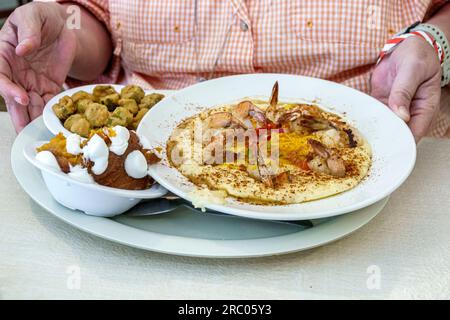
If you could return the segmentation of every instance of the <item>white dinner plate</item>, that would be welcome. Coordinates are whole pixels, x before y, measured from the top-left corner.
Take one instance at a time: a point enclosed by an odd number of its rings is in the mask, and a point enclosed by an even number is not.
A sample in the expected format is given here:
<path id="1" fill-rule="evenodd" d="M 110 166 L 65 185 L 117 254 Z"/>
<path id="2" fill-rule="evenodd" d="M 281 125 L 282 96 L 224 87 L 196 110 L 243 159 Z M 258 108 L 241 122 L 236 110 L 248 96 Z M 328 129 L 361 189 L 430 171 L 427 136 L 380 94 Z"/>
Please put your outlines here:
<path id="1" fill-rule="evenodd" d="M 17 137 L 11 151 L 11 161 L 13 172 L 22 187 L 36 203 L 52 214 L 70 225 L 96 236 L 126 245 L 147 250 L 178 255 L 202 257 L 219 257 L 236 258 L 266 256 L 293 252 L 315 247 L 337 240 L 351 233 L 367 223 L 380 212 L 387 202 L 387 198 L 359 211 L 337 217 L 313 221 L 314 227 L 307 229 L 301 227 L 245 218 L 192 213 L 190 210 L 179 210 L 172 213 L 140 218 L 123 216 L 112 218 L 93 217 L 67 208 L 55 201 L 47 189 L 38 169 L 32 166 L 24 157 L 22 151 L 24 147 L 40 140 L 48 140 L 52 135 L 45 129 L 41 116 L 27 126 Z"/>
<path id="2" fill-rule="evenodd" d="M 64 127 L 60 120 L 57 117 L 54 112 L 52 107 L 63 97 L 67 95 L 70 96 L 79 91 L 84 91 L 88 93 L 92 93 L 94 89 L 98 84 L 93 85 L 88 85 L 72 88 L 64 91 L 55 96 L 47 102 L 44 108 L 43 113 L 43 119 L 46 126 L 50 131 L 52 133 L 55 135 L 61 132 L 66 136 L 70 135 L 70 132 L 66 129 Z M 158 93 L 166 95 L 166 96 L 174 92 L 171 90 L 144 90 L 145 94 Z M 118 93 L 125 85 L 106 84 L 112 86 Z"/>
<path id="3" fill-rule="evenodd" d="M 414 167 L 416 156 L 416 147 L 414 139 L 407 125 L 386 106 L 377 100 L 359 91 L 336 83 L 314 78 L 300 76 L 276 74 L 252 74 L 225 77 L 199 83 L 176 92 L 162 101 L 148 112 L 142 120 L 137 131 L 139 135 L 147 138 L 151 145 L 166 148 L 166 142 L 173 131 L 181 121 L 202 111 L 216 106 L 239 101 L 245 98 L 254 97 L 268 99 L 275 81 L 279 81 L 279 101 L 288 102 L 313 101 L 325 109 L 340 114 L 361 132 L 371 145 L 373 153 L 373 163 L 367 178 L 351 190 L 323 199 L 300 204 L 271 206 L 253 205 L 228 198 L 224 205 L 213 204 L 205 205 L 208 208 L 226 213 L 250 218 L 288 220 L 314 219 L 333 216 L 354 211 L 372 204 L 388 196 L 404 182 Z M 189 194 L 198 187 L 191 183 L 174 168 L 168 165 L 166 154 L 164 152 L 163 161 L 151 167 L 149 172 L 154 179 L 167 189 L 183 198 L 189 199 Z"/>

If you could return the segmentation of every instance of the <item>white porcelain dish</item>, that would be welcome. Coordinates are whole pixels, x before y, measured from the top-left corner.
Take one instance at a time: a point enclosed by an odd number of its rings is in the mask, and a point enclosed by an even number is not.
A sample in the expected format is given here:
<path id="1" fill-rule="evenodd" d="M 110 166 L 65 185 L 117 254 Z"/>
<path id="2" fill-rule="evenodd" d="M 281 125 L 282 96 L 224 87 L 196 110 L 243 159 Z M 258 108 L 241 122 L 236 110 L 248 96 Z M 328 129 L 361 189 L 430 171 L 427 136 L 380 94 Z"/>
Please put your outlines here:
<path id="1" fill-rule="evenodd" d="M 93 235 L 128 246 L 162 253 L 186 256 L 216 258 L 244 258 L 277 255 L 304 250 L 324 245 L 348 235 L 366 224 L 382 210 L 388 199 L 384 199 L 368 207 L 349 214 L 313 222 L 315 227 L 306 230 L 300 227 L 259 220 L 217 215 L 198 214 L 186 209 L 180 209 L 173 213 L 148 217 L 131 217 L 124 215 L 108 218 L 89 216 L 60 205 L 52 196 L 46 186 L 39 169 L 30 164 L 23 156 L 23 149 L 41 140 L 51 139 L 51 134 L 46 130 L 41 116 L 28 125 L 17 137 L 11 151 L 11 164 L 13 172 L 22 188 L 37 204 L 30 200 L 30 211 L 39 216 L 44 209 L 59 219 L 72 226 Z"/>
<path id="2" fill-rule="evenodd" d="M 406 179 L 414 167 L 416 156 L 416 147 L 414 139 L 407 125 L 386 106 L 375 99 L 359 91 L 336 83 L 314 78 L 300 76 L 276 74 L 254 74 L 225 77 L 203 82 L 178 91 L 155 106 L 145 115 L 137 131 L 140 136 L 146 137 L 152 146 L 166 147 L 166 142 L 174 129 L 181 121 L 206 109 L 251 97 L 268 99 L 274 82 L 279 81 L 280 95 L 279 100 L 287 102 L 313 101 L 327 110 L 341 114 L 362 133 L 371 145 L 373 153 L 373 163 L 367 178 L 356 187 L 346 192 L 327 198 L 300 204 L 271 206 L 253 205 L 229 199 L 225 205 L 209 204 L 207 208 L 235 215 L 259 219 L 298 220 L 323 218 L 358 210 L 374 203 L 386 197 L 396 190 Z M 172 192 L 189 200 L 189 193 L 197 188 L 176 170 L 168 165 L 167 157 L 164 153 L 163 161 L 151 168 L 150 173 L 155 180 Z"/>
<path id="3" fill-rule="evenodd" d="M 149 199 L 161 197 L 168 192 L 165 188 L 156 183 L 150 188 L 146 190 L 127 190 L 108 187 L 93 183 L 85 183 L 75 180 L 62 172 L 55 170 L 36 160 L 36 148 L 48 141 L 38 141 L 26 146 L 23 150 L 23 154 L 30 163 L 41 171 L 43 179 L 50 193 L 54 198 L 58 202 L 64 206 L 73 210 L 79 210 L 84 212 L 89 215 L 105 217 L 111 217 L 123 213 L 134 206 L 143 199 Z"/>
<path id="4" fill-rule="evenodd" d="M 52 133 L 55 135 L 61 132 L 67 137 L 70 133 L 63 125 L 57 117 L 54 112 L 52 107 L 63 97 L 67 95 L 71 96 L 73 94 L 79 91 L 85 91 L 89 93 L 93 92 L 95 86 L 100 85 L 98 84 L 94 85 L 89 85 L 72 88 L 64 91 L 50 99 L 45 106 L 43 112 L 43 119 L 46 126 L 50 131 Z M 167 97 L 169 95 L 174 92 L 171 90 L 144 90 L 146 94 L 155 93 L 159 93 L 163 94 Z M 114 85 L 113 83 L 112 87 L 118 92 L 125 86 L 122 85 Z"/>

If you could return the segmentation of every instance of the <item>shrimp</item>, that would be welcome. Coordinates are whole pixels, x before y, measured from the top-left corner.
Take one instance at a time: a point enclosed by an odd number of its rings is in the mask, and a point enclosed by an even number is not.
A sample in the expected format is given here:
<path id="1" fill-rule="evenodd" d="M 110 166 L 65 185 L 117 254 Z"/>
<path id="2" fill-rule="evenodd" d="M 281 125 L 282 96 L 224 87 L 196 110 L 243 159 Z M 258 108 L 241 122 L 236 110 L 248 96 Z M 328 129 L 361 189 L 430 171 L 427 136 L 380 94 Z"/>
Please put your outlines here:
<path id="1" fill-rule="evenodd" d="M 258 124 L 258 125 L 262 125 L 266 123 L 267 120 L 263 111 L 259 109 L 256 105 L 249 101 L 243 101 L 238 104 L 238 105 L 234 107 L 232 111 L 232 115 L 238 120 L 247 124 L 248 127 L 248 121 L 246 121 L 250 118 L 254 119 Z"/>
<path id="2" fill-rule="evenodd" d="M 247 173 L 253 178 L 262 182 L 266 186 L 270 188 L 274 187 L 273 177 L 273 173 L 269 165 L 267 165 L 262 152 L 262 146 L 258 142 L 251 139 L 249 142 L 250 143 L 248 151 L 252 153 L 251 157 L 256 160 L 256 170 L 247 167 Z"/>
<path id="3" fill-rule="evenodd" d="M 324 145 L 320 142 L 316 140 L 312 139 L 308 139 L 309 144 L 317 156 L 308 162 L 308 166 L 314 171 L 321 173 L 331 174 L 333 176 L 337 177 L 341 177 L 345 176 L 346 170 L 345 165 L 343 159 L 336 154 L 334 154 L 332 150 Z"/>
<path id="4" fill-rule="evenodd" d="M 315 133 L 315 135 L 326 147 L 331 148 L 345 147 L 347 145 L 347 141 L 346 136 L 343 132 L 333 128 L 329 128 L 331 129 L 320 131 Z"/>
<path id="5" fill-rule="evenodd" d="M 247 118 L 241 118 L 234 115 L 230 112 L 218 112 L 210 115 L 207 119 L 207 124 L 208 128 L 215 129 L 236 128 L 253 129 L 253 125 L 251 121 Z"/>
<path id="6" fill-rule="evenodd" d="M 265 117 L 274 123 L 278 123 L 277 111 L 278 99 L 279 88 L 278 81 L 276 81 L 272 89 L 271 98 L 270 96 L 269 105 L 265 112 Z"/>
<path id="7" fill-rule="evenodd" d="M 219 112 L 213 114 L 209 116 L 208 120 L 208 124 L 209 128 L 214 128 L 212 129 L 221 128 L 225 128 L 230 126 L 232 122 L 232 114 L 228 112 Z"/>

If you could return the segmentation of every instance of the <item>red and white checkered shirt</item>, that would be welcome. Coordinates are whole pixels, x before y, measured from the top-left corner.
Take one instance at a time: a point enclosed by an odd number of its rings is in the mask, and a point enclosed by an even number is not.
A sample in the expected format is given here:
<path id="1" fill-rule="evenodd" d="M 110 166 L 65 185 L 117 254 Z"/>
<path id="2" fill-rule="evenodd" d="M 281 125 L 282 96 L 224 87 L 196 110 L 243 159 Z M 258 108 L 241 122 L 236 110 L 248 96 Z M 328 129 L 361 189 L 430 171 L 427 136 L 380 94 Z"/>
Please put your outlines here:
<path id="1" fill-rule="evenodd" d="M 304 75 L 336 81 L 368 93 L 370 73 L 385 42 L 396 32 L 418 20 L 422 20 L 446 1 L 440 0 L 297 0 L 89 0 L 58 0 L 62 2 L 75 2 L 85 7 L 106 25 L 111 34 L 115 49 L 111 66 L 98 82 L 129 82 L 158 89 L 178 89 L 197 82 L 201 78 L 218 77 L 226 75 L 244 73 L 284 73 Z M 434 126 L 433 135 L 441 135 L 445 133 L 450 124 L 450 116 L 442 115 Z"/>

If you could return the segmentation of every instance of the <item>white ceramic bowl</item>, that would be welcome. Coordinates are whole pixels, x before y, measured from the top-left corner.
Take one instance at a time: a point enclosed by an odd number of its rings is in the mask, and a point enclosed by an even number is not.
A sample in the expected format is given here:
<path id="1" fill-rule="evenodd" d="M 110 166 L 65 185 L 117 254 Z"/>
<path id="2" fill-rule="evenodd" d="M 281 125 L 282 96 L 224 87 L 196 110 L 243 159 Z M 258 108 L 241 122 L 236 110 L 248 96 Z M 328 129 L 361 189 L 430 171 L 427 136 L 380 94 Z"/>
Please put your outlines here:
<path id="1" fill-rule="evenodd" d="M 79 91 L 84 91 L 88 93 L 92 93 L 95 86 L 100 85 L 111 85 L 119 94 L 124 85 L 104 84 L 96 84 L 94 85 L 89 85 L 72 88 L 62 92 L 54 97 L 48 101 L 44 108 L 43 113 L 43 119 L 45 124 L 49 131 L 55 135 L 61 132 L 66 136 L 70 135 L 70 132 L 66 129 L 58 118 L 55 114 L 52 107 L 63 97 L 67 95 L 70 96 Z M 174 92 L 171 90 L 144 90 L 145 94 L 158 93 L 168 96 Z"/>
<path id="2" fill-rule="evenodd" d="M 36 160 L 36 148 L 47 142 L 41 141 L 28 146 L 24 148 L 23 152 L 26 159 L 33 165 L 41 171 L 42 176 L 49 191 L 56 201 L 68 208 L 82 211 L 89 215 L 105 217 L 111 217 L 122 213 L 130 209 L 143 199 L 149 199 L 161 197 L 168 192 L 165 188 L 156 183 L 150 188 L 146 190 L 127 190 L 108 187 L 97 184 L 84 183 L 73 179 L 62 172 L 55 170 Z"/>
<path id="3" fill-rule="evenodd" d="M 167 140 L 177 125 L 181 121 L 202 111 L 219 105 L 238 101 L 248 97 L 259 97 L 268 100 L 275 80 L 279 82 L 280 100 L 287 102 L 314 101 L 325 109 L 342 115 L 361 132 L 371 145 L 373 153 L 373 162 L 368 176 L 353 189 L 331 197 L 299 204 L 266 206 L 243 203 L 229 198 L 225 205 L 211 204 L 205 206 L 211 209 L 231 214 L 252 218 L 262 219 L 295 220 L 323 218 L 350 212 L 366 207 L 388 196 L 404 182 L 414 167 L 416 156 L 416 145 L 408 126 L 387 107 L 377 100 L 357 90 L 332 82 L 308 77 L 280 74 L 250 74 L 225 77 L 199 83 L 176 92 L 153 107 L 143 118 L 137 131 L 139 135 L 146 138 L 153 147 L 160 146 L 165 150 Z M 173 168 L 168 165 L 166 153 L 161 162 L 151 167 L 149 172 L 156 181 L 178 196 L 189 199 L 189 193 L 198 188 Z"/>

